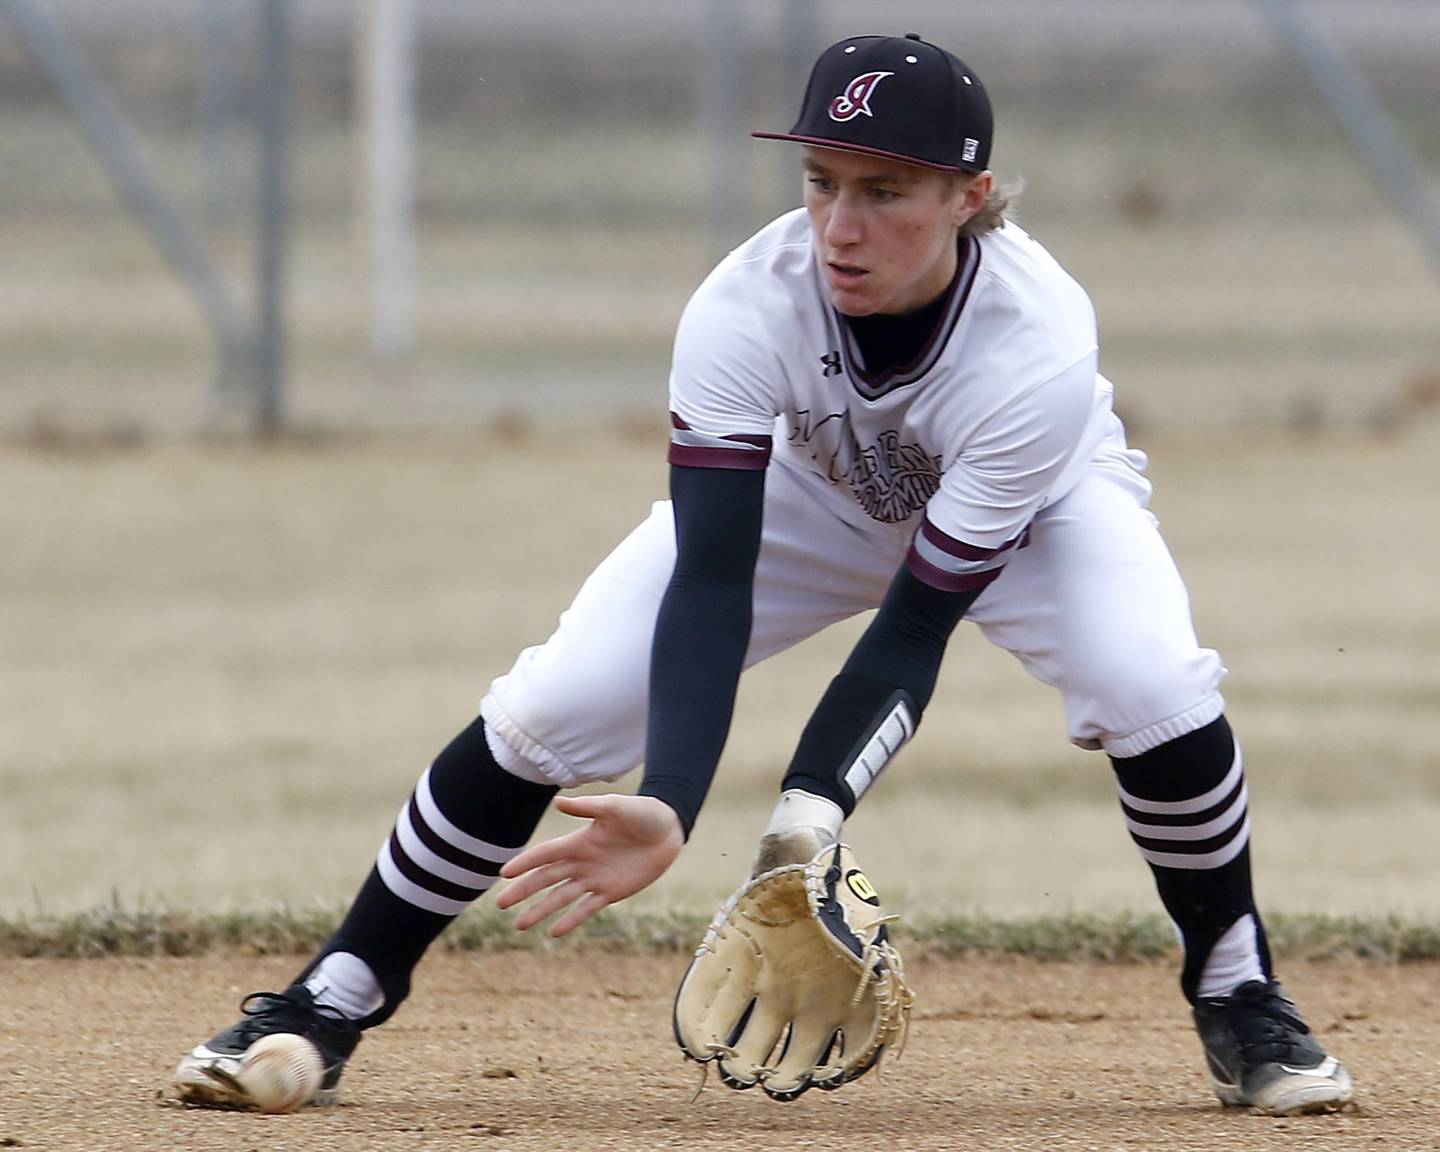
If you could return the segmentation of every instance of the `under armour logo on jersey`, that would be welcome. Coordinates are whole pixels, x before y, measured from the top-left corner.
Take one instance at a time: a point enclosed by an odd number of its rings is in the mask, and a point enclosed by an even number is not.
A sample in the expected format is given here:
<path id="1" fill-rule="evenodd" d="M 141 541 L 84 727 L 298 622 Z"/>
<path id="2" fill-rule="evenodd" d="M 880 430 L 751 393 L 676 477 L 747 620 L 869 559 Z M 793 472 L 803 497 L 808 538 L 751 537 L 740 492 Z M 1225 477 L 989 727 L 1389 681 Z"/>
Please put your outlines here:
<path id="1" fill-rule="evenodd" d="M 823 366 L 822 377 L 828 377 L 834 375 L 840 375 L 843 371 L 840 352 L 836 350 L 818 358 Z"/>
<path id="2" fill-rule="evenodd" d="M 834 98 L 829 106 L 828 113 L 831 119 L 838 122 L 846 122 L 861 114 L 873 117 L 873 113 L 869 105 L 870 98 L 879 81 L 895 73 L 886 71 L 874 71 L 857 76 L 847 85 L 842 94 Z"/>

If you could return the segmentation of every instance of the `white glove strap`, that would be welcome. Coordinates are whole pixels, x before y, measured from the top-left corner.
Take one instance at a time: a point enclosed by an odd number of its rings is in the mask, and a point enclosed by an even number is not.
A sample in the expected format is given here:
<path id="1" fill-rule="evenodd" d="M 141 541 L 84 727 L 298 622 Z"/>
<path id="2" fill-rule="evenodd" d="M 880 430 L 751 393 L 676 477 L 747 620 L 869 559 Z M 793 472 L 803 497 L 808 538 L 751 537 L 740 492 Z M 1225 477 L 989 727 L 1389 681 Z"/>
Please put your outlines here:
<path id="1" fill-rule="evenodd" d="M 811 827 L 823 829 L 831 835 L 831 842 L 837 839 L 845 818 L 843 810 L 831 800 L 799 789 L 790 789 L 783 791 L 773 812 L 765 834 L 782 833 L 798 827 Z"/>

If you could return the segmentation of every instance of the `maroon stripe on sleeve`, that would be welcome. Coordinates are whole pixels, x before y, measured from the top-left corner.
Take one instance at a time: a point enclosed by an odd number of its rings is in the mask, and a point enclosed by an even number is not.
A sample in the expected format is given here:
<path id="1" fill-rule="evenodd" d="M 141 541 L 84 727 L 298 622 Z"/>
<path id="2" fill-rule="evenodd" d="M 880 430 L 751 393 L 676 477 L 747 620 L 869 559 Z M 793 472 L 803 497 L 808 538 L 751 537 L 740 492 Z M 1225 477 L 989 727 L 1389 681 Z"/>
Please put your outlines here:
<path id="1" fill-rule="evenodd" d="M 668 454 L 669 463 L 682 466 L 739 470 L 764 470 L 768 465 L 772 451 L 773 437 L 765 434 L 744 434 L 718 435 L 694 431 L 682 417 L 671 410 L 670 417 L 673 430 Z"/>
<path id="2" fill-rule="evenodd" d="M 994 580 L 1003 570 L 1003 566 L 960 574 L 937 567 L 923 558 L 912 543 L 907 556 L 907 566 L 910 572 L 923 582 L 942 591 L 960 592 L 982 589 Z"/>
<path id="3" fill-rule="evenodd" d="M 1016 536 L 996 547 L 987 549 L 976 546 L 949 535 L 936 527 L 927 517 L 923 522 L 920 530 L 928 542 L 936 548 L 959 559 L 969 561 L 984 561 L 1000 553 L 1017 546 L 1023 547 L 1028 537 L 1029 529 L 1028 525 Z"/>
<path id="4" fill-rule="evenodd" d="M 774 438 L 767 434 L 730 434 L 722 438 L 728 441 L 732 441 L 751 445 L 765 450 L 768 454 Z"/>
<path id="5" fill-rule="evenodd" d="M 770 451 L 759 452 L 743 450 L 676 445 L 672 443 L 667 457 L 670 464 L 692 467 L 717 468 L 736 470 L 763 470 L 768 467 Z"/>
<path id="6" fill-rule="evenodd" d="M 750 445 L 767 450 L 771 447 L 774 438 L 769 434 L 743 434 L 735 433 L 711 438 Z M 669 414 L 672 428 L 676 430 L 688 432 L 693 431 L 690 425 L 672 410 Z"/>

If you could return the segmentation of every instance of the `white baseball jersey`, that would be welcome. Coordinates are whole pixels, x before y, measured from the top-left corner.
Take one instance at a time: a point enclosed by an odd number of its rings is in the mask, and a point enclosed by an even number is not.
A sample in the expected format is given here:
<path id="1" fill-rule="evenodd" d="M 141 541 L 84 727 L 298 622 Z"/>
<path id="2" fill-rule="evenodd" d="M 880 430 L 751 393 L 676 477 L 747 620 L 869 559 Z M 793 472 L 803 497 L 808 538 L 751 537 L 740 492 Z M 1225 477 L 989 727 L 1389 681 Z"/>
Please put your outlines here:
<path id="1" fill-rule="evenodd" d="M 1223 711 L 1221 660 L 1196 642 L 1184 585 L 1149 512 L 1144 454 L 1129 448 L 1111 406 L 1111 385 L 1097 374 L 1095 321 L 1086 294 L 1040 246 L 1014 224 L 961 246 L 961 264 L 933 341 L 912 365 L 877 376 L 867 372 L 816 266 L 804 210 L 782 216 L 728 256 L 691 298 L 677 333 L 671 380 L 671 461 L 682 466 L 771 469 L 766 481 L 763 538 L 755 574 L 748 665 L 769 658 L 835 622 L 879 606 L 901 562 L 933 586 L 956 590 L 986 587 L 965 617 L 1063 697 L 1070 738 L 1082 746 L 1133 757 L 1210 722 Z M 566 787 L 624 775 L 644 753 L 651 647 L 656 615 L 677 558 L 674 517 L 664 501 L 592 572 L 550 639 L 523 652 L 509 673 L 496 679 L 481 706 L 500 763 L 517 775 Z"/>
<path id="2" fill-rule="evenodd" d="M 1015 224 L 961 243 L 960 266 L 935 335 L 913 364 L 878 374 L 867 372 L 857 344 L 835 312 L 814 257 L 808 214 L 801 208 L 777 219 L 728 256 L 694 293 L 677 330 L 670 384 L 672 464 L 763 469 L 770 458 L 807 473 L 829 493 L 837 515 L 858 526 L 903 523 L 924 512 L 908 561 L 918 576 L 937 586 L 958 590 L 983 585 L 1004 563 L 1037 511 L 1069 492 L 1113 423 L 1110 386 L 1098 373 L 1094 312 L 1084 291 L 1039 244 Z"/>

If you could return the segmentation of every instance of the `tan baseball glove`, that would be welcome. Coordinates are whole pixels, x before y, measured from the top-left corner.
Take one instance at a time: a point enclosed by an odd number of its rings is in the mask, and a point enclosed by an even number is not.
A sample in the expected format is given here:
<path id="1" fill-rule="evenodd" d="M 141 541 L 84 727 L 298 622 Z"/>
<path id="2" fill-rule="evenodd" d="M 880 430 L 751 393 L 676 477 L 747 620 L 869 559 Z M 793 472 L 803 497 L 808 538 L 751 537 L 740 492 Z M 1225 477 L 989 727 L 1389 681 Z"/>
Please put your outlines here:
<path id="1" fill-rule="evenodd" d="M 759 1085 L 776 1100 L 792 1100 L 811 1087 L 834 1089 L 874 1068 L 888 1049 L 899 1054 L 914 999 L 904 979 L 900 955 L 891 944 L 877 894 L 844 844 L 831 844 L 799 862 L 783 862 L 786 845 L 767 835 L 755 873 L 717 912 L 676 993 L 673 1021 L 677 1042 L 686 1056 L 701 1063 L 716 1062 L 724 1083 L 739 1090 Z M 797 839 L 813 852 L 814 835 Z"/>

